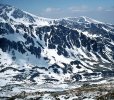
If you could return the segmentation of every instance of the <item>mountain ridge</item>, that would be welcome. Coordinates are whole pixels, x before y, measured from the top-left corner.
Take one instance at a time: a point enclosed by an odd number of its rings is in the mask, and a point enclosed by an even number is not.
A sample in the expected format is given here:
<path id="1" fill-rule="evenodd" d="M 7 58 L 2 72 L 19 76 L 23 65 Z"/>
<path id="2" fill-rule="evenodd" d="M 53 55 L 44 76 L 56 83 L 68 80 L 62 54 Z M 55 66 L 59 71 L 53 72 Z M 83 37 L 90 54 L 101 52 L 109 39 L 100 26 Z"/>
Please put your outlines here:
<path id="1" fill-rule="evenodd" d="M 5 8 L 7 13 L 8 12 L 10 12 L 8 11 L 13 10 L 15 10 L 13 9 L 18 10 L 18 13 L 21 12 L 22 14 L 22 12 L 29 15 L 33 17 L 33 19 L 35 18 L 49 21 L 57 21 L 71 19 L 69 20 L 76 19 L 76 21 L 79 20 L 84 20 L 88 22 L 90 21 L 91 24 L 92 22 L 96 23 L 94 22 L 99 23 L 104 23 L 102 22 L 94 20 L 96 19 L 92 19 L 90 18 L 85 16 L 75 17 L 70 17 L 60 18 L 54 19 L 41 17 L 35 15 L 27 12 L 23 10 L 21 10 L 17 8 L 16 8 L 13 6 L 4 4 L 0 4 L 2 10 L 2 8 Z M 13 14 L 9 16 L 14 16 L 13 12 L 14 13 L 13 11 L 12 12 L 11 14 Z M 16 15 L 20 16 L 18 14 Z M 10 9 L 10 8 L 11 8 L 12 9 Z M 88 19 L 88 20 L 87 21 L 87 19 Z M 33 21 L 34 21 L 35 20 L 33 20 Z"/>

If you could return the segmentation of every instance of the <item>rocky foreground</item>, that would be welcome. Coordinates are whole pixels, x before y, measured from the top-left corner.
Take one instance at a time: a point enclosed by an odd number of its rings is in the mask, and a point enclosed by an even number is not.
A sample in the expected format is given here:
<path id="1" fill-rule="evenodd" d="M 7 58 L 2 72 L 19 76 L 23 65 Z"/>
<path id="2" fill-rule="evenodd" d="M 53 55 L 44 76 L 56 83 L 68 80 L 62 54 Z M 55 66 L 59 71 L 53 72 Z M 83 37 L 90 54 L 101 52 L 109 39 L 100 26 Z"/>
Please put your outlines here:
<path id="1" fill-rule="evenodd" d="M 47 91 L 49 90 L 44 91 L 40 92 L 42 91 L 30 92 L 32 91 L 27 92 L 23 91 L 21 93 L 8 97 L 2 97 L 1 95 L 0 100 L 114 100 L 114 84 L 113 80 L 109 80 L 109 82 L 108 83 L 96 84 L 89 84 L 88 82 L 84 82 L 84 83 L 81 87 L 77 88 L 68 89 L 59 91 Z M 75 84 L 77 83 L 73 83 L 71 84 Z"/>

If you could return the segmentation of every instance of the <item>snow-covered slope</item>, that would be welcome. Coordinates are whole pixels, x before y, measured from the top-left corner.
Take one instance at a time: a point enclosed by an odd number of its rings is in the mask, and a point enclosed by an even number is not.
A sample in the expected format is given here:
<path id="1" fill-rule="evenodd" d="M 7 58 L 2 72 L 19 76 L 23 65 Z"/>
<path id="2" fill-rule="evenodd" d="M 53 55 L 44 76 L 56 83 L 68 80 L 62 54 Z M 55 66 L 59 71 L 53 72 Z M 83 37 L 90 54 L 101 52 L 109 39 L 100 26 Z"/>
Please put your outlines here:
<path id="1" fill-rule="evenodd" d="M 35 16 L 35 15 L 29 13 L 16 8 L 9 5 L 0 4 L 0 19 L 2 22 L 6 22 L 14 24 L 23 24 L 24 23 L 26 25 L 35 24 L 33 25 L 41 26 L 53 24 L 51 22 L 52 19 L 49 19 Z"/>
<path id="2" fill-rule="evenodd" d="M 33 82 L 39 84 L 43 82 L 53 81 L 60 82 L 73 81 L 77 81 L 98 80 L 103 78 L 101 77 L 105 77 L 113 75 L 114 61 L 114 25 L 106 24 L 87 17 L 70 18 L 56 19 L 50 19 L 38 17 L 34 15 L 28 13 L 11 6 L 7 5 L 0 4 L 0 82 L 2 82 L 0 86 L 4 86 L 7 84 L 20 84 L 24 83 L 27 84 Z"/>

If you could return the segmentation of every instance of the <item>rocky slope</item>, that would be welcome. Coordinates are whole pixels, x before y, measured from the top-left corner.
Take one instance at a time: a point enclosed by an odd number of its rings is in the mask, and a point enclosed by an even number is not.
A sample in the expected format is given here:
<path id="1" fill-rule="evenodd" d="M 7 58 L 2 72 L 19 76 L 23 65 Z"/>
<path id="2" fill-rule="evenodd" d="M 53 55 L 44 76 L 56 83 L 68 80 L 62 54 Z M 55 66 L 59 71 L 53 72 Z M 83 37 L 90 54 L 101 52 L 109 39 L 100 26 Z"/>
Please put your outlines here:
<path id="1" fill-rule="evenodd" d="M 87 17 L 81 16 L 83 17 L 56 19 L 49 19 L 35 16 L 29 13 L 8 5 L 0 4 L 0 75 L 1 87 L 12 84 L 33 83 L 41 84 L 43 82 L 60 82 L 85 81 L 89 81 L 100 80 L 107 77 L 112 77 L 114 74 L 113 70 L 114 66 L 114 25 L 109 24 L 97 21 L 93 19 Z"/>

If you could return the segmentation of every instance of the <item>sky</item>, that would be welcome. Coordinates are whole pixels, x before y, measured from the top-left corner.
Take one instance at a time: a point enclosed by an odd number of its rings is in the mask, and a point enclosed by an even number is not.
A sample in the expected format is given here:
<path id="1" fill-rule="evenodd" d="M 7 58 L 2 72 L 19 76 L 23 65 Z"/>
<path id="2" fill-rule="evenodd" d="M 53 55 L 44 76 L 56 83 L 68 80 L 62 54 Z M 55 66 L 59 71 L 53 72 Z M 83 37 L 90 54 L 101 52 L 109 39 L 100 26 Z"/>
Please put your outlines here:
<path id="1" fill-rule="evenodd" d="M 70 17 L 74 17 L 85 16 L 104 22 L 114 24 L 114 0 L 0 0 L 0 3 L 4 4 L 8 4 L 16 7 L 17 8 L 21 9 L 36 15 L 41 17 L 52 18 L 57 18 Z"/>

